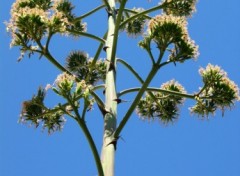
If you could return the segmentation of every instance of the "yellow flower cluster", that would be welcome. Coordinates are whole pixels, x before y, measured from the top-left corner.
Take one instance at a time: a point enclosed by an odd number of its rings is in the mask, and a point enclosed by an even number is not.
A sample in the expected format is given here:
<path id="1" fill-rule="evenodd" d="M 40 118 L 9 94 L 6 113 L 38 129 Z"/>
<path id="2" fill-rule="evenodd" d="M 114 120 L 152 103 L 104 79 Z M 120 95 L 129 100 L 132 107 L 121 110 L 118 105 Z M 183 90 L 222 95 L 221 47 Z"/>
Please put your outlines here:
<path id="1" fill-rule="evenodd" d="M 152 20 L 149 21 L 148 27 L 148 31 L 150 35 L 155 29 L 156 28 L 160 26 L 162 26 L 168 24 L 173 24 L 177 26 L 181 32 L 183 36 L 187 36 L 188 34 L 187 29 L 186 25 L 187 27 L 187 22 L 185 18 L 184 17 L 180 17 L 171 15 L 159 15 L 155 16 Z"/>
<path id="2" fill-rule="evenodd" d="M 227 72 L 226 72 L 220 68 L 220 67 L 216 65 L 208 64 L 206 68 L 200 68 L 199 71 L 200 74 L 203 78 L 204 83 L 207 84 L 212 84 L 208 82 L 210 81 L 212 82 L 216 81 L 215 82 L 219 81 L 223 84 L 228 86 L 231 91 L 232 89 L 234 100 L 240 100 L 239 93 L 239 89 L 237 85 L 231 80 L 228 77 Z"/>
<path id="3" fill-rule="evenodd" d="M 139 116 L 143 119 L 153 120 L 157 119 L 164 124 L 168 124 L 169 122 L 173 122 L 178 119 L 179 113 L 179 106 L 182 105 L 185 99 L 178 94 L 182 94 L 186 93 L 186 92 L 183 86 L 176 81 L 172 80 L 165 83 L 161 85 L 162 92 L 154 92 L 153 90 L 152 94 L 146 94 L 146 96 L 140 100 L 138 105 L 137 106 L 136 111 Z"/>
<path id="4" fill-rule="evenodd" d="M 67 12 L 64 12 L 64 7 L 66 0 L 47 0 L 39 2 L 35 1 L 27 0 L 17 0 L 12 6 L 11 13 L 11 18 L 9 22 L 6 21 L 7 31 L 11 33 L 12 37 L 12 41 L 9 47 L 21 45 L 20 46 L 24 45 L 24 38 L 28 37 L 27 38 L 33 41 L 40 39 L 50 33 L 60 33 L 66 35 L 70 34 L 66 29 L 74 25 L 72 21 L 65 13 L 71 13 L 71 11 Z M 84 29 L 85 30 L 86 25 L 82 24 Z"/>
<path id="5" fill-rule="evenodd" d="M 153 39 L 160 49 L 165 50 L 169 45 L 173 44 L 173 48 L 169 51 L 171 51 L 169 58 L 169 60 L 182 62 L 187 59 L 191 58 L 195 58 L 195 59 L 199 56 L 198 47 L 193 40 L 190 39 L 187 28 L 187 22 L 185 17 L 170 15 L 162 14 L 164 15 L 159 15 L 155 16 L 152 20 L 149 21 L 148 28 L 148 36 L 152 39 Z"/>
<path id="6" fill-rule="evenodd" d="M 200 67 L 199 72 L 202 77 L 204 85 L 200 92 L 196 97 L 197 102 L 194 106 L 190 108 L 191 112 L 199 115 L 203 117 L 207 116 L 210 114 L 214 114 L 217 109 L 220 109 L 223 113 L 225 109 L 230 108 L 233 106 L 235 101 L 239 101 L 240 100 L 239 95 L 239 89 L 237 85 L 227 77 L 227 73 L 220 68 L 219 66 L 215 66 L 210 64 L 208 64 L 206 68 L 201 68 Z"/>

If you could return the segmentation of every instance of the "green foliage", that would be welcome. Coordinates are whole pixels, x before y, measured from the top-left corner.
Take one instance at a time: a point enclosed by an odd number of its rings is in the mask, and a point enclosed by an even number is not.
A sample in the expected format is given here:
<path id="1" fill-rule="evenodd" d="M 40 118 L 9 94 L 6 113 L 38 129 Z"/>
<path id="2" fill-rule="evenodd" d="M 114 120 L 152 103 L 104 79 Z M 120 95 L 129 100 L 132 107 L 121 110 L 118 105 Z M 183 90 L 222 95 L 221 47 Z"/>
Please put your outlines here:
<path id="1" fill-rule="evenodd" d="M 48 131 L 48 133 L 50 133 L 61 130 L 63 127 L 64 122 L 65 124 L 65 119 L 63 116 L 63 111 L 58 107 L 56 107 L 52 109 L 45 107 L 44 103 L 44 99 L 46 94 L 45 90 L 40 87 L 38 91 L 37 95 L 34 95 L 31 100 L 23 102 L 21 115 L 20 116 L 20 122 L 29 124 L 38 127 L 41 123 L 44 130 L 46 127 Z"/>

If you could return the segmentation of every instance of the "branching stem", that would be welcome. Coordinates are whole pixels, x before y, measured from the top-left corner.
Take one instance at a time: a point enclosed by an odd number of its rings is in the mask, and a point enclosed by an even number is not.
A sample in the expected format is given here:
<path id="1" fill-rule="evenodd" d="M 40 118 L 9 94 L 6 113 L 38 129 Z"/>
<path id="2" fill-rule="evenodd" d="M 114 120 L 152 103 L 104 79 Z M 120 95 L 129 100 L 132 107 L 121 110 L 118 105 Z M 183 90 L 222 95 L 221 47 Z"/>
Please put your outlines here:
<path id="1" fill-rule="evenodd" d="M 75 114 L 76 118 L 74 118 L 78 123 L 82 130 L 90 146 L 92 153 L 94 157 L 95 162 L 98 172 L 99 176 L 104 176 L 103 170 L 101 162 L 96 146 L 88 128 L 83 118 L 82 119 L 79 113 L 78 108 L 79 107 L 76 107 L 69 96 L 65 96 L 65 97 L 68 101 L 68 102 L 72 107 Z"/>
<path id="2" fill-rule="evenodd" d="M 91 11 L 88 12 L 83 15 L 82 15 L 79 17 L 75 18 L 74 22 L 77 22 L 83 19 L 84 18 L 85 18 L 91 15 L 101 9 L 105 7 L 105 4 L 101 5 L 97 7 L 96 8 L 91 10 Z"/>
<path id="3" fill-rule="evenodd" d="M 78 35 L 84 36 L 95 40 L 100 42 L 104 44 L 105 44 L 106 41 L 103 39 L 95 35 L 89 33 L 77 31 L 72 30 L 68 30 L 68 32 Z"/>
<path id="4" fill-rule="evenodd" d="M 92 137 L 83 119 L 77 119 L 77 121 L 83 132 L 86 137 L 89 144 L 94 157 L 95 163 L 97 167 L 98 173 L 99 176 L 104 176 L 104 174 L 101 162 L 96 146 Z"/>
<path id="5" fill-rule="evenodd" d="M 125 26 L 127 23 L 138 17 L 142 16 L 146 14 L 160 9 L 164 7 L 163 6 L 162 4 L 157 6 L 156 6 L 147 10 L 140 12 L 132 16 L 121 23 L 120 26 L 121 27 Z"/>
<path id="6" fill-rule="evenodd" d="M 146 90 L 151 81 L 156 74 L 159 69 L 159 67 L 158 65 L 154 65 L 147 78 L 140 89 L 139 90 L 139 91 L 130 107 L 120 123 L 114 134 L 114 137 L 117 139 L 119 136 L 124 127 L 130 118 L 130 117 L 137 105 L 143 94 Z"/>

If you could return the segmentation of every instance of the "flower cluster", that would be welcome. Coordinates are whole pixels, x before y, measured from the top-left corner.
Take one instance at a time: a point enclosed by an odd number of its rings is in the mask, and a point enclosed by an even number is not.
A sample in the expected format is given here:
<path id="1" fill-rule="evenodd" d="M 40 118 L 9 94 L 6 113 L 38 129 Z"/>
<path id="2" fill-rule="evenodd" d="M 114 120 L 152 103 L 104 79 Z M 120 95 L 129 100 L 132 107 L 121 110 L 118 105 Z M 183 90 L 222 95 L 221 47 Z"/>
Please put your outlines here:
<path id="1" fill-rule="evenodd" d="M 43 129 L 47 128 L 48 129 L 48 133 L 50 133 L 61 130 L 66 121 L 64 117 L 63 116 L 64 112 L 60 110 L 60 109 L 56 107 L 52 109 L 45 107 L 44 103 L 44 99 L 46 94 L 45 90 L 40 87 L 37 94 L 38 95 L 34 95 L 31 100 L 30 100 L 23 102 L 22 108 L 22 112 L 21 112 L 19 121 L 22 123 L 29 123 L 37 128 L 41 123 L 43 127 Z"/>
<path id="2" fill-rule="evenodd" d="M 206 68 L 207 69 L 201 68 L 200 68 L 199 72 L 202 77 L 203 82 L 204 86 L 197 97 L 197 101 L 196 105 L 191 108 L 191 112 L 199 115 L 203 117 L 207 116 L 210 114 L 214 114 L 214 112 L 218 109 L 222 110 L 223 111 L 227 108 L 231 108 L 234 104 L 234 102 L 239 100 L 239 90 L 237 85 L 227 77 L 227 73 L 220 68 L 219 66 L 215 66 L 210 64 L 208 64 Z"/>
<path id="3" fill-rule="evenodd" d="M 70 54 L 66 59 L 67 63 L 67 67 L 77 78 L 81 80 L 85 80 L 87 84 L 89 84 L 93 85 L 97 82 L 100 81 L 104 81 L 106 76 L 106 64 L 104 61 L 100 60 L 93 64 L 93 60 L 89 58 L 88 54 L 84 52 L 79 51 L 75 51 L 71 53 Z"/>
<path id="4" fill-rule="evenodd" d="M 54 83 L 59 90 L 60 90 L 62 95 L 65 93 L 67 93 L 71 91 L 74 85 L 75 81 L 75 77 L 66 73 L 61 73 L 63 74 L 58 75 Z"/>
<path id="5" fill-rule="evenodd" d="M 158 119 L 164 124 L 166 124 L 170 122 L 174 122 L 178 117 L 179 113 L 179 105 L 183 104 L 184 98 L 178 95 L 175 94 L 178 93 L 185 93 L 185 91 L 183 87 L 177 82 L 173 80 L 170 81 L 165 83 L 164 83 L 159 90 L 162 90 L 159 92 L 148 92 L 145 97 L 141 99 L 137 107 L 137 111 L 138 115 L 144 119 L 149 119 L 149 120 L 157 118 Z"/>
<path id="6" fill-rule="evenodd" d="M 163 0 L 163 2 L 161 2 L 161 4 L 163 7 L 163 11 L 168 15 L 183 16 L 191 16 L 194 11 L 195 13 L 196 9 L 196 4 L 197 0 Z"/>
<path id="7" fill-rule="evenodd" d="M 144 40 L 139 43 L 139 45 L 143 48 L 147 50 L 151 49 L 150 45 L 152 40 L 157 44 L 157 46 L 163 53 L 167 48 L 170 52 L 169 60 L 175 62 L 183 62 L 188 59 L 193 58 L 197 58 L 199 54 L 198 51 L 198 46 L 195 45 L 194 41 L 191 40 L 188 33 L 187 28 L 187 23 L 185 18 L 184 17 L 169 15 L 164 15 L 166 14 L 162 15 L 158 15 L 151 20 L 149 21 L 148 28 L 148 33 L 144 39 Z M 172 50 L 171 48 L 167 47 L 172 47 Z"/>
<path id="8" fill-rule="evenodd" d="M 144 27 L 146 23 L 146 18 L 143 16 L 139 16 L 139 17 L 134 19 L 130 21 L 124 26 L 124 30 L 126 31 L 129 36 L 133 36 L 133 37 L 143 34 L 144 31 Z M 136 14 L 137 13 L 139 13 L 143 11 L 145 9 L 139 8 L 133 8 L 135 9 L 131 9 L 136 12 L 136 13 L 131 14 L 128 18 L 132 17 L 131 16 Z"/>
<path id="9" fill-rule="evenodd" d="M 52 90 L 59 95 L 65 98 L 70 104 L 68 108 L 69 109 L 78 108 L 79 106 L 78 100 L 79 101 L 82 97 L 84 100 L 88 110 L 92 109 L 92 108 L 94 101 L 90 96 L 91 85 L 87 84 L 85 80 L 81 80 L 80 82 L 77 82 L 75 77 L 67 73 L 63 73 L 59 75 L 58 76 L 53 84 L 56 85 L 52 87 Z M 71 106 L 76 106 L 74 107 Z"/>
<path id="10" fill-rule="evenodd" d="M 30 50 L 33 42 L 39 43 L 40 39 L 45 36 L 52 35 L 55 33 L 68 34 L 68 29 L 73 29 L 83 31 L 85 30 L 85 25 L 80 22 L 75 22 L 74 19 L 75 18 L 72 12 L 73 8 L 72 4 L 67 0 L 17 0 L 12 6 L 11 13 L 11 17 L 10 22 L 6 23 L 7 29 L 12 35 L 12 41 L 10 46 L 22 46 L 24 50 Z"/>

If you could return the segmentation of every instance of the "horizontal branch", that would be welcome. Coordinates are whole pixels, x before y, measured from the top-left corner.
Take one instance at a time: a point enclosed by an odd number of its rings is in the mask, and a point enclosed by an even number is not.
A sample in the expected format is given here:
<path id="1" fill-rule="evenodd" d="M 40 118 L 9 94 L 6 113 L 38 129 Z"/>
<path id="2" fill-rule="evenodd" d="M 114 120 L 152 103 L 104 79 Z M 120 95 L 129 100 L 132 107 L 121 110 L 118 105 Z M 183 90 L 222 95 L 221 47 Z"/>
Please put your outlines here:
<path id="1" fill-rule="evenodd" d="M 163 93 L 177 96 L 186 98 L 195 99 L 196 96 L 194 95 L 187 94 L 174 91 L 167 90 L 158 88 L 150 87 L 149 86 L 146 90 L 146 91 L 159 92 Z M 118 96 L 120 97 L 126 94 L 134 92 L 138 92 L 141 88 L 142 87 L 134 87 L 136 88 L 132 88 L 124 90 L 120 92 L 119 92 Z"/>

